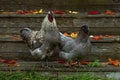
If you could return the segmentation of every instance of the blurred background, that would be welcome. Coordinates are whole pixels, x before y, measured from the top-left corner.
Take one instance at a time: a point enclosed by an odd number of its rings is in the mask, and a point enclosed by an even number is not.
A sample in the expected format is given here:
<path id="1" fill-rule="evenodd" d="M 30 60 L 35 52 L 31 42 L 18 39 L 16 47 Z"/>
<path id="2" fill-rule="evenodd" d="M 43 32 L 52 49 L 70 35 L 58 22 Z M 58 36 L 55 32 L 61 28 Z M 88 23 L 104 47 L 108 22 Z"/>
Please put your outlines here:
<path id="1" fill-rule="evenodd" d="M 63 10 L 71 10 L 82 11 L 95 10 L 93 9 L 97 10 L 101 10 L 101 11 L 105 9 L 119 9 L 119 6 L 120 0 L 0 0 L 0 10 L 3 11 L 3 10 L 5 11 L 9 11 L 24 10 L 39 10 L 41 8 L 45 10 L 53 10 L 51 9 L 56 10 L 54 9 Z"/>

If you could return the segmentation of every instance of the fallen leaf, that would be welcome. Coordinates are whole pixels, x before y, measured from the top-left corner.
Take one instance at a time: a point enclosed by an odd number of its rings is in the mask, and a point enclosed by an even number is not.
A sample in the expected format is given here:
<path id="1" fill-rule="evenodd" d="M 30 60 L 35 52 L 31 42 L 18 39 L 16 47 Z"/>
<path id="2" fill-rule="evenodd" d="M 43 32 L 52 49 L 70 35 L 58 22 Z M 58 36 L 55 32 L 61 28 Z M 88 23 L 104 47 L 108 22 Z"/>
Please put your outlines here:
<path id="1" fill-rule="evenodd" d="M 17 61 L 13 59 L 11 60 L 4 60 L 4 63 L 9 64 L 15 64 L 16 62 Z"/>
<path id="2" fill-rule="evenodd" d="M 56 14 L 65 14 L 65 11 L 57 10 L 52 11 Z"/>
<path id="3" fill-rule="evenodd" d="M 72 32 L 70 36 L 73 38 L 77 38 L 78 34 L 77 32 L 73 32 L 73 34 Z"/>
<path id="4" fill-rule="evenodd" d="M 110 10 L 106 10 L 105 13 L 105 14 L 110 15 L 115 15 L 117 13 L 115 12 Z"/>
<path id="5" fill-rule="evenodd" d="M 93 36 L 92 39 L 96 40 L 100 40 L 104 38 L 105 37 L 101 35 L 99 36 Z"/>
<path id="6" fill-rule="evenodd" d="M 110 57 L 108 60 L 110 65 L 119 66 L 120 66 L 120 61 L 118 60 L 112 60 Z"/>
<path id="7" fill-rule="evenodd" d="M 69 11 L 70 14 L 78 14 L 80 12 L 74 11 Z"/>
<path id="8" fill-rule="evenodd" d="M 17 10 L 17 14 L 25 14 L 23 10 Z"/>
<path id="9" fill-rule="evenodd" d="M 43 12 L 43 9 L 41 9 L 37 12 L 40 14 L 44 13 Z"/>
<path id="10" fill-rule="evenodd" d="M 0 63 L 3 63 L 9 66 L 16 66 L 14 67 L 19 66 L 21 65 L 15 60 L 13 59 L 8 60 L 10 59 L 5 60 L 5 59 L 0 58 Z"/>
<path id="11" fill-rule="evenodd" d="M 65 36 L 73 38 L 77 38 L 78 36 L 78 32 L 73 32 L 70 34 L 69 34 L 66 32 L 62 34 L 66 35 Z"/>
<path id="12" fill-rule="evenodd" d="M 78 64 L 78 62 L 77 61 L 73 61 L 69 63 L 71 64 L 70 65 L 74 66 Z"/>
<path id="13" fill-rule="evenodd" d="M 64 36 L 70 37 L 70 35 L 66 32 L 62 34 L 66 35 Z"/>
<path id="14" fill-rule="evenodd" d="M 57 60 L 58 63 L 65 63 L 65 60 Z"/>
<path id="15" fill-rule="evenodd" d="M 92 10 L 94 11 L 89 11 L 88 14 L 91 15 L 95 15 L 100 14 L 100 12 L 96 10 Z"/>
<path id="16" fill-rule="evenodd" d="M 84 61 L 80 61 L 80 64 L 83 65 L 87 65 L 91 63 L 92 62 Z"/>

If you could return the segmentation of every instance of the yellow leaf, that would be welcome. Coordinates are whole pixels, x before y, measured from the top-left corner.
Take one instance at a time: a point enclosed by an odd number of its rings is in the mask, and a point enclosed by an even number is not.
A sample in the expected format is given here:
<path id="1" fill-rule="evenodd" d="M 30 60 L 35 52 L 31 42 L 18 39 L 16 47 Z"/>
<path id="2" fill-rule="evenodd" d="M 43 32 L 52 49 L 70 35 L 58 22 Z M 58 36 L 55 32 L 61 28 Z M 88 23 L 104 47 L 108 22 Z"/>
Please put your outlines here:
<path id="1" fill-rule="evenodd" d="M 43 9 L 40 9 L 38 13 L 42 14 L 43 13 Z"/>
<path id="2" fill-rule="evenodd" d="M 71 37 L 73 38 L 77 38 L 78 34 L 74 32 L 75 33 L 71 33 Z"/>

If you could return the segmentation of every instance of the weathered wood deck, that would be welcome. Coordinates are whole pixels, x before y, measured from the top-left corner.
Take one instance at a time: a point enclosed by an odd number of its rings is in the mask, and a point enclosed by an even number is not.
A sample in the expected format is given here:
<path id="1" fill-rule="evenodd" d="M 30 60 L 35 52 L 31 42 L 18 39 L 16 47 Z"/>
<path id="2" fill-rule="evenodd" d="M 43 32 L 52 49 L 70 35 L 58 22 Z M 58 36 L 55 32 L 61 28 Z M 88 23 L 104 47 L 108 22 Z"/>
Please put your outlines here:
<path id="1" fill-rule="evenodd" d="M 90 67 L 83 65 L 77 64 L 79 65 L 67 67 L 63 64 L 56 62 L 56 60 L 61 59 L 55 56 L 52 56 L 52 59 L 48 59 L 49 62 L 43 61 L 42 61 L 38 58 L 32 57 L 27 47 L 24 42 L 20 39 L 19 34 L 20 29 L 25 28 L 23 27 L 28 27 L 34 30 L 39 30 L 40 28 L 41 23 L 45 15 L 46 14 L 36 15 L 16 15 L 18 14 L 12 15 L 7 15 L 0 14 L 0 47 L 1 45 L 0 52 L 0 56 L 4 59 L 17 59 L 20 65 L 20 66 L 15 67 L 6 65 L 7 64 L 1 63 L 0 64 L 0 71 L 19 71 L 17 70 L 24 71 L 29 71 L 34 70 L 40 72 L 46 72 L 54 74 L 61 75 L 61 73 L 79 73 L 86 72 L 105 73 L 105 74 L 111 72 L 120 72 L 120 67 L 115 67 L 111 65 L 96 67 Z M 119 24 L 120 18 L 119 14 L 113 15 L 103 15 L 105 14 L 97 15 L 89 15 L 82 13 L 79 15 L 74 15 L 70 14 L 62 15 L 55 15 L 58 26 L 61 32 L 68 32 L 79 31 L 79 27 L 84 24 L 88 24 L 90 27 L 90 34 L 93 35 L 114 35 L 114 37 L 112 38 L 105 37 L 104 39 L 99 40 L 95 40 L 91 39 L 92 45 L 92 52 L 89 54 L 85 55 L 85 57 L 84 58 L 80 58 L 80 60 L 90 61 L 94 61 L 97 59 L 101 61 L 101 62 L 105 62 L 108 61 L 108 58 L 117 59 L 119 60 L 120 58 L 120 30 L 119 32 L 120 27 Z"/>
<path id="2" fill-rule="evenodd" d="M 101 40 L 91 40 L 93 45 L 92 52 L 90 55 L 91 56 L 90 58 L 86 57 L 86 59 L 91 60 L 99 59 L 103 61 L 110 57 L 114 58 L 119 59 L 119 52 L 120 46 L 119 41 L 120 43 L 120 36 L 119 38 L 120 30 L 119 32 L 120 27 L 119 25 L 120 17 L 119 13 L 115 15 L 107 15 L 103 14 L 97 15 L 88 15 L 85 13 L 81 13 L 76 15 L 74 14 L 56 15 L 55 16 L 57 22 L 58 28 L 59 28 L 61 32 L 70 32 L 79 31 L 80 29 L 79 27 L 84 24 L 88 24 L 90 27 L 90 34 L 95 35 L 107 35 L 105 34 L 111 35 L 115 35 L 115 37 L 113 38 L 105 38 Z M 29 14 L 25 15 L 11 14 L 0 14 L 0 46 L 1 44 L 0 52 L 3 58 L 16 58 L 26 60 L 34 60 L 34 59 L 30 54 L 27 47 L 23 41 L 18 37 L 20 39 L 14 39 L 13 36 L 15 35 L 19 35 L 20 28 L 21 29 L 25 27 L 28 27 L 34 30 L 39 30 L 41 25 L 41 23 L 46 14 Z M 105 56 L 107 57 L 102 57 Z M 8 55 L 10 56 L 7 56 Z M 29 57 L 31 58 L 28 58 Z"/>
<path id="3" fill-rule="evenodd" d="M 120 36 L 114 36 L 114 38 L 106 38 L 99 40 L 93 40 L 91 37 L 92 47 L 92 51 L 89 55 L 88 53 L 84 59 L 86 60 L 90 60 L 95 61 L 93 60 L 100 59 L 102 61 L 107 61 L 109 57 L 112 58 L 116 59 L 120 59 L 119 52 L 120 54 L 119 48 L 120 50 Z M 16 41 L 11 34 L 11 36 L 9 35 L 4 35 L 3 38 L 1 36 L 0 43 L 1 47 L 0 50 L 0 54 L 2 57 L 10 59 L 10 58 L 13 59 L 31 60 L 39 60 L 38 58 L 34 59 L 36 58 L 32 57 L 27 47 L 27 45 L 25 45 L 25 44 L 21 39 L 19 35 L 17 36 L 16 34 L 17 38 Z M 52 60 L 54 60 L 53 58 Z"/>
<path id="4" fill-rule="evenodd" d="M 0 71 L 18 71 L 16 70 L 22 71 L 26 71 L 24 70 L 28 71 L 32 71 L 30 70 L 45 72 L 43 71 L 47 72 L 45 71 L 52 72 L 120 72 L 120 67 L 116 67 L 112 65 L 108 65 L 96 67 L 90 67 L 86 65 L 81 65 L 79 62 L 77 65 L 73 66 L 66 66 L 62 63 L 63 64 L 56 62 L 58 61 L 48 62 L 43 61 L 45 62 L 40 61 L 42 62 L 35 62 L 37 61 L 33 62 L 35 61 L 29 62 L 31 61 L 27 62 L 19 61 L 18 60 L 19 66 L 9 66 L 6 64 L 2 64 L 0 67 Z"/>

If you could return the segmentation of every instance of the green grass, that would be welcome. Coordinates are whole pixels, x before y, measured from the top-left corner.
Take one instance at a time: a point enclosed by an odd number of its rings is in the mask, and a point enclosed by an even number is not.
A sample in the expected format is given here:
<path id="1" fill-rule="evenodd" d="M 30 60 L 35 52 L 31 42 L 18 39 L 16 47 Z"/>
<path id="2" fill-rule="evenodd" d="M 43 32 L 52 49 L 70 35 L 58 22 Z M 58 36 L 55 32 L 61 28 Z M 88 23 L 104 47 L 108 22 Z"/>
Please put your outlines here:
<path id="1" fill-rule="evenodd" d="M 1 70 L 0 75 L 0 80 L 113 80 L 115 79 L 110 79 L 100 78 L 95 75 L 89 73 L 83 74 L 72 75 L 71 77 L 71 75 L 62 77 L 57 78 L 59 77 L 55 76 L 57 77 L 47 76 L 42 76 L 41 73 L 32 71 L 28 72 L 17 71 L 15 72 L 9 71 L 11 72 L 2 72 Z"/>

